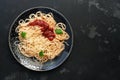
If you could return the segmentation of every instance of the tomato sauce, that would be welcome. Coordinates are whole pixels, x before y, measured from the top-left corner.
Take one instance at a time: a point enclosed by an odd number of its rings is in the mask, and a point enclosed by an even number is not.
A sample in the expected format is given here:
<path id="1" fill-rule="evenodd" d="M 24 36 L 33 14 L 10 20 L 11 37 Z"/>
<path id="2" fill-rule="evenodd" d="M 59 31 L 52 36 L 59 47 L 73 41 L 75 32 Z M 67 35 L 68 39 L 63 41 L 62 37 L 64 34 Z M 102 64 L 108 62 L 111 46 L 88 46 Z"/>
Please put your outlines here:
<path id="1" fill-rule="evenodd" d="M 49 24 L 42 20 L 37 20 L 37 19 L 34 21 L 29 23 L 28 25 L 31 26 L 36 26 L 36 25 L 40 27 L 41 27 L 42 35 L 47 38 L 51 41 L 55 38 L 55 35 L 52 27 L 51 29 L 49 26 Z"/>

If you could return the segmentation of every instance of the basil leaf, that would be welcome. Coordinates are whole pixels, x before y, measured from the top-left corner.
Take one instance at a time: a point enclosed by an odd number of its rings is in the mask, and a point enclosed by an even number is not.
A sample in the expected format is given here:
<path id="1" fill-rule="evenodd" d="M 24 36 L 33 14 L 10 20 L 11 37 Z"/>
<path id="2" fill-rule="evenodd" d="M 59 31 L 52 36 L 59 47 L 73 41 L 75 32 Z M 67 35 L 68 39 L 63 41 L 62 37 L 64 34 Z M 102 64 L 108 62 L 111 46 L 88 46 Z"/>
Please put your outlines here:
<path id="1" fill-rule="evenodd" d="M 55 33 L 58 34 L 63 34 L 63 31 L 60 29 L 55 29 Z"/>
<path id="2" fill-rule="evenodd" d="M 44 52 L 42 51 L 40 51 L 39 54 L 40 57 L 44 56 Z"/>
<path id="3" fill-rule="evenodd" d="M 22 38 L 26 38 L 26 34 L 28 34 L 26 32 L 22 32 L 21 35 Z"/>

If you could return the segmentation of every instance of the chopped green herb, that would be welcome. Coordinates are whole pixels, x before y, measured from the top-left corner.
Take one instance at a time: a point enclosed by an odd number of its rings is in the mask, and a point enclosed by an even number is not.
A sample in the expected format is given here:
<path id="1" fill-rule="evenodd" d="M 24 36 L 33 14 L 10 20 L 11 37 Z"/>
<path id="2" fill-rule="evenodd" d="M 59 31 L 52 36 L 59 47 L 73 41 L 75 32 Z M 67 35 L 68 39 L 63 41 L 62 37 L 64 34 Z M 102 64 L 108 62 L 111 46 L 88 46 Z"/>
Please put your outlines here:
<path id="1" fill-rule="evenodd" d="M 44 56 L 44 52 L 42 51 L 40 51 L 39 54 L 40 57 Z"/>
<path id="2" fill-rule="evenodd" d="M 58 34 L 63 34 L 62 30 L 60 29 L 55 29 L 55 33 Z"/>
<path id="3" fill-rule="evenodd" d="M 28 34 L 26 32 L 22 32 L 21 34 L 22 38 L 26 38 L 26 34 Z"/>

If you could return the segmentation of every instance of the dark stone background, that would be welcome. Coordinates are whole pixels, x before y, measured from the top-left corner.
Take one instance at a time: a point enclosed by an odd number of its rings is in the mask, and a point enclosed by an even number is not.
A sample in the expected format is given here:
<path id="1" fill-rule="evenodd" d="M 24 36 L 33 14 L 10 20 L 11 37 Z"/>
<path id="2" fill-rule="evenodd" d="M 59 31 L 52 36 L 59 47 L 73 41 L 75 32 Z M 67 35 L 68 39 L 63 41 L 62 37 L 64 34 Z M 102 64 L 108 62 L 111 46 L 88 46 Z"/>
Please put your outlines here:
<path id="1" fill-rule="evenodd" d="M 0 53 L 0 80 L 120 80 L 120 27 L 120 0 L 0 0 Z M 74 44 L 73 49 L 69 58 L 59 67 L 51 71 L 45 72 L 35 72 L 27 69 L 20 65 L 14 58 L 9 49 L 8 44 L 8 34 L 10 26 L 15 18 L 23 11 L 27 9 L 32 7 L 36 7 L 37 6 L 44 6 L 53 8 L 59 11 L 64 14 L 71 24 L 74 32 Z"/>

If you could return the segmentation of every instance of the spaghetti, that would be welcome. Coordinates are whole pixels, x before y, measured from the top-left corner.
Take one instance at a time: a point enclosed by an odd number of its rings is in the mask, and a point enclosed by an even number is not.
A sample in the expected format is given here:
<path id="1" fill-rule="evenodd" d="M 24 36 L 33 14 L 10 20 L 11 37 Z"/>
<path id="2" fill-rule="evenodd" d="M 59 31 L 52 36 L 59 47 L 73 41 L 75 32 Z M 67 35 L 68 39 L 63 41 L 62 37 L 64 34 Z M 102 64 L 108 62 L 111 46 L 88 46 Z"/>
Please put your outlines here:
<path id="1" fill-rule="evenodd" d="M 61 22 L 57 23 L 54 18 L 53 14 L 51 13 L 45 14 L 47 13 L 41 13 L 43 12 L 39 11 L 34 14 L 30 14 L 28 19 L 23 20 L 22 18 L 19 22 L 19 24 L 16 28 L 16 32 L 18 33 L 19 44 L 17 41 L 18 44 L 17 45 L 19 49 L 20 53 L 22 53 L 24 56 L 29 57 L 34 57 L 42 63 L 44 63 L 55 58 L 57 55 L 58 57 L 60 53 L 64 50 L 65 46 L 64 42 L 69 39 L 69 35 L 68 34 L 65 30 L 66 30 L 66 26 L 65 24 Z"/>

